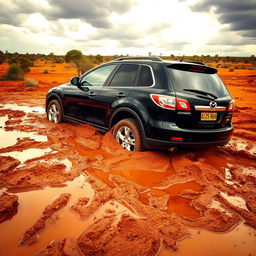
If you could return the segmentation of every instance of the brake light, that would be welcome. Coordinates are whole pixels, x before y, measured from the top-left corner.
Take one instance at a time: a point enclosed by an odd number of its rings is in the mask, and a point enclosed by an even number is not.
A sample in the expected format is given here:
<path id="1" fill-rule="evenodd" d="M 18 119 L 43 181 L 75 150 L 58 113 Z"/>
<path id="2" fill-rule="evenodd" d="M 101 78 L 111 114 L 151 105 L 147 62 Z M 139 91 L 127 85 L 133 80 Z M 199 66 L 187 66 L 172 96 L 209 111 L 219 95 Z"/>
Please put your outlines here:
<path id="1" fill-rule="evenodd" d="M 184 110 L 189 111 L 191 110 L 189 102 L 187 100 L 179 98 L 176 98 L 176 109 L 179 110 Z"/>
<path id="2" fill-rule="evenodd" d="M 167 109 L 176 110 L 181 110 L 190 111 L 191 109 L 189 102 L 186 100 L 181 98 L 177 98 L 174 96 L 170 96 L 155 94 L 150 94 L 150 96 L 154 103 L 160 107 Z"/>
<path id="3" fill-rule="evenodd" d="M 235 103 L 234 99 L 230 101 L 227 108 L 227 111 L 233 112 L 235 107 Z"/>
<path id="4" fill-rule="evenodd" d="M 175 110 L 176 106 L 176 101 L 174 96 L 170 96 L 154 94 L 150 94 L 151 99 L 152 99 L 155 104 L 162 108 L 168 109 Z"/>
<path id="5" fill-rule="evenodd" d="M 171 137 L 171 140 L 174 141 L 183 141 L 183 137 Z"/>

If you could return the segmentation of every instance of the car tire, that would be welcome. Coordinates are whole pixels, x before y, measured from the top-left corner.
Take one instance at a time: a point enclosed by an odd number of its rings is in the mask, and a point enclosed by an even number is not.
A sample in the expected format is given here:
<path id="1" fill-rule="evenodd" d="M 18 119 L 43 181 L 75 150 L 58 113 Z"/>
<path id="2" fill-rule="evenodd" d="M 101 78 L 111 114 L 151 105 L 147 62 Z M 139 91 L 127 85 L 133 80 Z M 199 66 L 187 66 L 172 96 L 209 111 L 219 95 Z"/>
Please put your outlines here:
<path id="1" fill-rule="evenodd" d="M 56 123 L 60 123 L 63 122 L 63 114 L 61 106 L 58 100 L 51 100 L 49 104 L 48 103 L 47 112 L 47 119 L 52 122 Z"/>
<path id="2" fill-rule="evenodd" d="M 114 127 L 113 132 L 113 136 L 116 141 L 125 149 L 129 151 L 139 151 L 143 149 L 143 146 L 141 133 L 139 127 L 137 123 L 134 119 L 130 118 L 128 119 L 124 119 L 118 122 Z"/>

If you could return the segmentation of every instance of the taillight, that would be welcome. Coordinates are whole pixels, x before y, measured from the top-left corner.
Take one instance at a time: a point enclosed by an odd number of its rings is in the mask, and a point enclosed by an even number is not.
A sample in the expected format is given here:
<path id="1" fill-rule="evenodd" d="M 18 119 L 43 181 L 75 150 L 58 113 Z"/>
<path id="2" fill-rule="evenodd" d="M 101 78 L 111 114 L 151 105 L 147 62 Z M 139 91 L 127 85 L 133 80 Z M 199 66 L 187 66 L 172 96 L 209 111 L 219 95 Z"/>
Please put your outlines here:
<path id="1" fill-rule="evenodd" d="M 176 109 L 179 110 L 184 110 L 189 111 L 191 110 L 189 102 L 187 100 L 179 98 L 176 98 Z"/>
<path id="2" fill-rule="evenodd" d="M 154 103 L 159 106 L 163 108 L 174 110 L 181 110 L 190 111 L 191 109 L 189 102 L 186 100 L 181 98 L 177 98 L 174 96 L 170 96 L 154 94 L 150 94 L 150 96 Z"/>
<path id="3" fill-rule="evenodd" d="M 154 103 L 160 107 L 167 109 L 175 110 L 176 106 L 176 101 L 174 96 L 170 96 L 154 94 L 150 94 L 150 96 Z"/>
<path id="4" fill-rule="evenodd" d="M 233 112 L 235 107 L 235 102 L 233 98 L 229 103 L 227 109 L 227 111 Z"/>

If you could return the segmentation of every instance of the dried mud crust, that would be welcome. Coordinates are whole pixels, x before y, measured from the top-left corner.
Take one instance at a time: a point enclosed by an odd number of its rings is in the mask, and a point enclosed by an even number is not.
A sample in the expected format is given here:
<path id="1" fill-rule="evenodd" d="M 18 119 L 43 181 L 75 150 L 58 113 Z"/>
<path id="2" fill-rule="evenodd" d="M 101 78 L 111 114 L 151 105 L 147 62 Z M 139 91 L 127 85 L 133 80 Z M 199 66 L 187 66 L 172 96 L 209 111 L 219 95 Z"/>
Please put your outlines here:
<path id="1" fill-rule="evenodd" d="M 78 250 L 76 244 L 76 242 L 70 239 L 66 239 L 66 238 L 62 240 L 55 240 L 51 242 L 48 246 L 35 254 L 33 255 L 36 256 L 82 256 L 82 255 Z"/>
<path id="2" fill-rule="evenodd" d="M 19 206 L 18 200 L 18 196 L 14 195 L 11 195 L 7 193 L 2 193 L 4 194 L 0 195 L 0 223 L 5 221 L 11 218 L 17 213 L 18 209 L 18 204 Z"/>
<path id="3" fill-rule="evenodd" d="M 143 255 L 144 256 L 151 256 L 155 255 L 159 251 L 160 245 L 160 241 L 159 237 L 154 229 L 148 227 L 147 222 L 140 221 L 133 218 L 128 215 L 123 215 L 121 219 L 118 224 L 114 225 L 115 217 L 111 217 L 98 220 L 95 224 L 89 227 L 78 239 L 78 246 L 81 252 L 85 255 L 93 255 L 98 256 L 102 255 L 111 256 L 120 256 L 124 255 L 137 256 Z"/>
<path id="4" fill-rule="evenodd" d="M 66 123 L 59 125 L 48 122 L 43 114 L 35 113 L 26 114 L 22 111 L 0 109 L 0 116 L 7 116 L 8 120 L 2 128 L 8 131 L 16 131 L 31 132 L 47 136 L 48 142 L 39 142 L 29 138 L 19 139 L 14 146 L 0 149 L 0 154 L 15 151 L 21 151 L 32 148 L 44 149 L 51 148 L 52 152 L 48 153 L 41 157 L 28 160 L 23 164 L 11 157 L 0 156 L 0 187 L 15 192 L 50 186 L 62 185 L 84 172 L 89 176 L 87 180 L 95 191 L 93 199 L 84 194 L 76 203 L 71 206 L 71 210 L 84 219 L 94 218 L 102 208 L 112 202 L 118 202 L 134 213 L 130 216 L 121 214 L 111 208 L 106 211 L 103 216 L 96 218 L 94 223 L 89 225 L 76 240 L 71 242 L 68 237 L 54 242 L 41 251 L 36 255 L 124 255 L 124 251 L 132 255 L 155 255 L 161 243 L 168 248 L 175 250 L 179 248 L 179 241 L 188 236 L 190 227 L 218 232 L 231 230 L 241 221 L 252 227 L 256 227 L 256 197 L 255 190 L 256 184 L 255 172 L 256 168 L 255 159 L 252 148 L 255 143 L 256 130 L 254 126 L 256 109 L 252 100 L 255 93 L 246 88 L 247 79 L 243 79 L 241 87 L 228 77 L 228 86 L 236 100 L 237 108 L 234 114 L 235 136 L 226 147 L 213 150 L 174 153 L 162 152 L 128 152 L 119 147 L 113 139 L 110 132 L 103 136 L 93 128 L 86 125 L 78 126 Z M 32 106 L 43 106 L 48 83 L 29 91 L 29 97 L 22 93 L 27 91 L 23 84 L 17 89 L 17 84 L 11 82 L 9 87 L 2 81 L 0 91 L 7 91 L 0 98 L 4 102 L 25 103 Z M 44 212 L 39 220 L 23 235 L 24 244 L 33 243 L 38 232 L 47 226 L 48 221 L 54 213 L 48 213 Z M 166 174 L 153 186 L 142 182 L 136 177 L 130 176 L 129 170 L 144 171 L 151 171 L 149 175 L 159 172 Z M 189 206 L 188 211 L 192 210 L 196 215 L 185 215 L 168 208 L 175 204 L 175 197 L 184 201 Z M 173 196 L 169 191 L 178 184 L 194 184 L 201 189 L 196 189 L 192 186 L 184 187 Z M 12 205 L 16 205 L 16 196 L 10 195 L 6 198 L 12 210 Z M 62 161 L 67 158 L 72 164 L 72 168 L 68 172 Z M 247 144 L 243 149 L 238 147 L 239 138 L 245 140 Z M 239 199 L 242 205 L 235 204 L 232 198 Z M 227 179 L 226 168 L 232 177 Z M 48 210 L 52 211 L 55 206 L 50 204 Z M 249 174 L 245 172 L 247 168 L 251 170 Z M 226 164 L 232 162 L 232 167 Z M 245 86 L 246 91 L 240 88 Z M 0 207 L 5 204 L 0 202 Z"/>
<path id="5" fill-rule="evenodd" d="M 67 203 L 71 195 L 72 194 L 66 193 L 62 194 L 53 202 L 53 203 L 49 205 L 44 209 L 43 214 L 41 218 L 37 220 L 35 224 L 25 232 L 20 242 L 21 245 L 30 244 L 31 244 L 37 241 L 38 237 L 36 236 L 38 232 L 39 232 L 44 228 L 45 228 L 47 224 L 47 220 L 57 211 L 66 206 Z"/>

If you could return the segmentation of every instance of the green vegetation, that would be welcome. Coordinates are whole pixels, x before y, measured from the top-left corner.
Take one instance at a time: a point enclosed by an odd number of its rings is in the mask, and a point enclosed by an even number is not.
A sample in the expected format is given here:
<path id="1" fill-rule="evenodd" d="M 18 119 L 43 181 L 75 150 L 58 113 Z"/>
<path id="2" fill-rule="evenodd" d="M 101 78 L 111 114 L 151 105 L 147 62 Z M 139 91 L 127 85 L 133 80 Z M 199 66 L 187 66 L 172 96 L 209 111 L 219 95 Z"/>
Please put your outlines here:
<path id="1" fill-rule="evenodd" d="M 79 76 L 80 72 L 80 68 L 82 57 L 83 56 L 81 51 L 77 50 L 73 49 L 75 50 L 71 50 L 66 53 L 65 57 L 65 61 L 69 63 L 69 62 L 73 62 L 76 66 L 78 74 Z"/>
<path id="2" fill-rule="evenodd" d="M 23 72 L 21 68 L 16 64 L 13 64 L 8 67 L 10 68 L 8 68 L 6 73 L 3 78 L 5 80 L 23 80 Z"/>
<path id="3" fill-rule="evenodd" d="M 80 62 L 80 66 L 79 68 L 80 74 L 82 74 L 92 68 L 93 68 L 93 63 L 92 63 L 90 58 L 86 56 L 83 56 Z"/>
<path id="4" fill-rule="evenodd" d="M 103 56 L 99 54 L 95 55 L 83 55 L 81 51 L 73 49 L 67 52 L 65 56 L 55 55 L 52 51 L 49 55 L 39 53 L 35 54 L 31 54 L 27 53 L 26 54 L 12 53 L 0 51 L 0 63 L 7 62 L 11 64 L 10 68 L 7 72 L 3 78 L 8 80 L 23 79 L 24 74 L 28 73 L 31 66 L 33 66 L 34 61 L 39 60 L 52 67 L 55 67 L 57 63 L 62 63 L 66 62 L 70 64 L 64 64 L 64 68 L 68 69 L 73 66 L 75 66 L 77 70 L 77 74 L 80 75 L 93 67 L 102 63 L 108 62 L 114 59 L 121 57 L 130 56 L 128 55 L 123 55 Z M 163 57 L 161 53 L 161 58 L 165 60 L 172 60 L 177 61 L 182 59 L 182 61 L 201 62 L 208 64 L 217 68 L 227 68 L 231 72 L 237 69 L 256 69 L 256 58 L 254 54 L 249 57 L 223 56 L 220 56 L 217 54 L 213 56 L 208 55 L 204 55 L 182 56 L 176 56 L 172 54 L 168 56 L 164 56 Z M 49 74 L 50 70 L 46 68 L 43 72 L 45 74 Z M 232 66 L 230 65 L 232 62 Z"/>
<path id="5" fill-rule="evenodd" d="M 25 87 L 38 87 L 39 85 L 38 81 L 35 80 L 30 78 L 26 78 L 25 81 Z"/>
<path id="6" fill-rule="evenodd" d="M 6 58 L 5 54 L 1 51 L 0 52 L 0 64 L 4 63 L 4 62 Z"/>
<path id="7" fill-rule="evenodd" d="M 10 64 L 15 64 L 19 66 L 23 72 L 24 74 L 30 72 L 30 67 L 33 66 L 33 62 L 27 58 L 22 56 L 17 56 L 10 58 L 8 62 Z"/>

